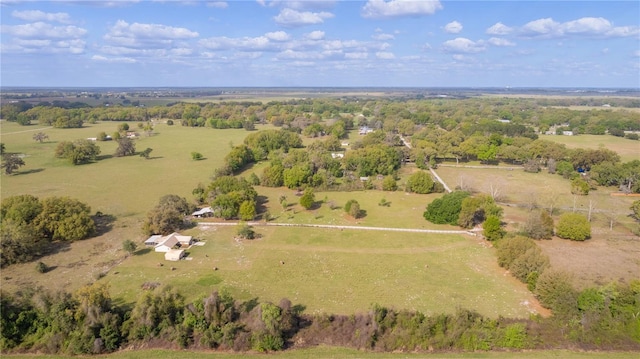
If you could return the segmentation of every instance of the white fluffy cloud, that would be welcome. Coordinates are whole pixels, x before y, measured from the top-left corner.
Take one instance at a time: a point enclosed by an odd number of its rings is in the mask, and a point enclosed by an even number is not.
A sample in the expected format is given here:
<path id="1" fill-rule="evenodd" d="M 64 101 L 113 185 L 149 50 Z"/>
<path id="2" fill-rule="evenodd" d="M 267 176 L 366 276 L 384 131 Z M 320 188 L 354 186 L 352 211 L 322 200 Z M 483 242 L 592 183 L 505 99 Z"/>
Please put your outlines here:
<path id="1" fill-rule="evenodd" d="M 320 40 L 324 39 L 325 35 L 325 32 L 317 30 L 315 31 L 310 32 L 312 33 L 305 34 L 305 38 L 309 39 L 310 40 Z"/>
<path id="2" fill-rule="evenodd" d="M 449 23 L 444 26 L 444 31 L 448 33 L 455 34 L 457 34 L 461 32 L 463 28 L 462 24 L 461 23 L 457 21 L 454 21 Z"/>
<path id="3" fill-rule="evenodd" d="M 218 37 L 214 37 L 200 40 L 199 44 L 207 49 L 216 50 L 226 50 L 249 51 L 275 51 L 279 49 L 275 44 L 271 42 L 269 38 L 265 36 L 260 36 L 258 37 L 246 37 L 240 38 Z"/>
<path id="4" fill-rule="evenodd" d="M 561 23 L 555 21 L 551 18 L 538 19 L 525 24 L 520 30 L 521 34 L 528 37 L 554 38 L 575 35 L 605 37 L 618 37 L 637 36 L 640 32 L 640 27 L 636 26 L 614 27 L 607 19 L 600 17 L 584 17 L 579 19 Z"/>
<path id="5" fill-rule="evenodd" d="M 286 41 L 290 39 L 290 35 L 283 31 L 277 31 L 275 32 L 270 32 L 265 34 L 264 36 L 268 38 L 269 40 L 278 41 Z"/>
<path id="6" fill-rule="evenodd" d="M 297 27 L 309 25 L 314 25 L 323 23 L 327 19 L 335 17 L 332 13 L 326 12 L 313 12 L 305 11 L 303 12 L 295 10 L 289 8 L 285 8 L 276 16 L 273 18 L 278 25 L 288 27 Z"/>
<path id="7" fill-rule="evenodd" d="M 385 52 L 381 51 L 382 52 L 376 52 L 376 57 L 379 59 L 384 59 L 386 60 L 395 59 L 395 55 L 393 53 L 389 52 Z"/>
<path id="8" fill-rule="evenodd" d="M 35 23 L 16 25 L 3 25 L 1 28 L 3 33 L 7 33 L 20 38 L 41 38 L 48 39 L 53 38 L 57 39 L 68 38 L 75 38 L 84 36 L 87 32 L 85 29 L 71 25 L 65 26 L 55 26 L 48 23 L 40 22 L 35 22 Z"/>
<path id="9" fill-rule="evenodd" d="M 134 63 L 138 62 L 135 59 L 127 57 L 107 57 L 100 55 L 94 55 L 90 58 L 94 61 L 112 63 Z"/>
<path id="10" fill-rule="evenodd" d="M 106 36 L 114 38 L 120 37 L 135 38 L 164 39 L 185 39 L 199 37 L 198 33 L 189 30 L 185 28 L 168 26 L 159 24 L 152 24 L 136 23 L 130 24 L 123 20 L 118 20 Z"/>
<path id="11" fill-rule="evenodd" d="M 432 15 L 438 10 L 442 9 L 442 6 L 438 0 L 426 0 L 422 1 L 410 0 L 369 0 L 362 9 L 361 13 L 364 18 L 387 18 L 413 16 L 417 16 Z"/>
<path id="12" fill-rule="evenodd" d="M 517 45 L 515 43 L 503 38 L 491 37 L 488 41 L 491 45 L 501 47 L 509 46 L 513 46 Z"/>
<path id="13" fill-rule="evenodd" d="M 60 12 L 58 13 L 46 13 L 42 11 L 38 10 L 27 10 L 23 11 L 14 11 L 11 13 L 12 17 L 31 22 L 45 21 L 50 22 L 57 22 L 61 23 L 66 24 L 70 23 L 70 18 L 69 14 Z"/>
<path id="14" fill-rule="evenodd" d="M 512 33 L 513 29 L 512 28 L 505 25 L 500 22 L 498 22 L 486 30 L 486 33 L 492 35 L 507 35 L 511 33 Z"/>
<path id="15" fill-rule="evenodd" d="M 457 54 L 466 53 L 476 53 L 481 52 L 487 50 L 482 41 L 475 42 L 469 39 L 460 37 L 453 40 L 449 40 L 443 43 L 443 48 L 445 52 Z"/>

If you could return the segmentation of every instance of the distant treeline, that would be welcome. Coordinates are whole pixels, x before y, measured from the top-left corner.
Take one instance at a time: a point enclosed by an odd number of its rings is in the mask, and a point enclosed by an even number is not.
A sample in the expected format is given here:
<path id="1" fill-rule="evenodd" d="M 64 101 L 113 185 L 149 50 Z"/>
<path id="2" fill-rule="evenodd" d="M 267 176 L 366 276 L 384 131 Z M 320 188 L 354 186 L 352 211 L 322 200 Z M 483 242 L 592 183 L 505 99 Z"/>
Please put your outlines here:
<path id="1" fill-rule="evenodd" d="M 220 121 L 238 122 L 269 123 L 276 125 L 287 125 L 296 120 L 305 120 L 308 124 L 330 119 L 351 118 L 358 126 L 367 125 L 372 128 L 395 129 L 400 121 L 409 120 L 417 126 L 431 124 L 449 131 L 466 123 L 473 124 L 485 120 L 507 120 L 515 125 L 534 127 L 543 132 L 554 126 L 584 134 L 602 134 L 613 129 L 632 131 L 640 131 L 640 113 L 622 110 L 612 111 L 610 107 L 640 107 L 640 99 L 594 97 L 596 98 L 560 98 L 530 99 L 488 98 L 368 99 L 348 98 L 342 99 L 302 99 L 283 101 L 273 101 L 266 103 L 247 101 L 239 102 L 171 103 L 166 106 L 156 106 L 144 107 L 139 100 L 132 101 L 126 98 L 118 98 L 122 103 L 107 102 L 99 106 L 92 107 L 85 103 L 60 100 L 35 104 L 22 101 L 4 104 L 0 112 L 1 118 L 27 125 L 32 123 L 55 124 L 59 117 L 79 117 L 83 122 L 104 121 L 143 121 L 167 119 L 178 120 L 189 126 L 209 126 L 219 128 Z M 601 109 L 579 111 L 555 106 L 599 106 Z"/>

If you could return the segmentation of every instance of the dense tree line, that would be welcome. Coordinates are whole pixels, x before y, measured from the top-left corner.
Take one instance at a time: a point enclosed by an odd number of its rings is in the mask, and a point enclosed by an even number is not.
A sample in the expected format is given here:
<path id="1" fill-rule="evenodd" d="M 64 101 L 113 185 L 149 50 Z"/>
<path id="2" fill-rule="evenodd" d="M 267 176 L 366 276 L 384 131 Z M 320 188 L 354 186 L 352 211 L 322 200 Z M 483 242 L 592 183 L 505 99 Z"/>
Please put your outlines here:
<path id="1" fill-rule="evenodd" d="M 640 348 L 640 342 L 635 315 L 640 309 L 640 283 L 618 284 L 575 290 L 562 274 L 547 269 L 538 277 L 535 290 L 543 304 L 553 309 L 554 315 L 547 319 L 537 317 L 526 319 L 487 318 L 473 311 L 458 309 L 455 313 L 427 315 L 415 311 L 397 310 L 374 304 L 368 312 L 350 315 L 305 314 L 301 305 L 294 305 L 285 298 L 277 304 L 252 299 L 244 302 L 236 300 L 226 293 L 214 292 L 189 303 L 174 289 L 155 284 L 146 287 L 132 306 L 116 305 L 110 298 L 108 285 L 98 283 L 86 286 L 71 294 L 26 288 L 12 295 L 0 293 L 0 348 L 1 352 L 26 351 L 53 354 L 97 354 L 111 352 L 130 347 L 155 346 L 178 349 L 210 349 L 241 352 L 252 350 L 266 352 L 320 345 L 334 345 L 376 351 L 472 351 L 565 348 L 636 350 Z M 544 268 L 544 261 L 530 265 L 517 264 L 523 251 L 531 251 L 532 246 L 505 243 L 501 248 L 503 261 L 508 259 L 508 268 L 526 267 L 523 272 Z M 514 261 L 510 256 L 518 256 Z"/>
<path id="2" fill-rule="evenodd" d="M 52 241 L 72 241 L 84 239 L 93 234 L 96 228 L 89 206 L 77 200 L 66 197 L 52 197 L 41 199 L 31 195 L 19 195 L 3 199 L 0 209 L 0 233 L 0 266 L 29 261 L 42 255 Z"/>

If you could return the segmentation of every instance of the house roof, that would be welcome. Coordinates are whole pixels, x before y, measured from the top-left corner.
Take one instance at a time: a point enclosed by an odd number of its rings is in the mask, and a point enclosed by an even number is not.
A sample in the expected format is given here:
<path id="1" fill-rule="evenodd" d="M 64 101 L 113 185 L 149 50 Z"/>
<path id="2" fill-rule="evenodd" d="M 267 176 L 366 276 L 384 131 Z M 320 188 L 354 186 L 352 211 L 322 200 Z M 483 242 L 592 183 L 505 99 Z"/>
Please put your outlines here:
<path id="1" fill-rule="evenodd" d="M 210 213 L 213 213 L 213 211 L 211 207 L 206 207 L 192 213 L 192 216 L 199 216 Z"/>

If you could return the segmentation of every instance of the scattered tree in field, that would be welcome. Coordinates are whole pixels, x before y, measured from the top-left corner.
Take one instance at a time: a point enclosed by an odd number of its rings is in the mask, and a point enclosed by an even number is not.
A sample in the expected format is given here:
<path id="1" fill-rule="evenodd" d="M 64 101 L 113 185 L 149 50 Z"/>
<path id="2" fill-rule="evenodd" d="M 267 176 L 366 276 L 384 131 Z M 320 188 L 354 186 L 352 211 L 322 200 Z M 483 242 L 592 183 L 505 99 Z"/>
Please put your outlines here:
<path id="1" fill-rule="evenodd" d="M 387 198 L 383 198 L 379 201 L 378 206 L 385 207 L 390 207 L 391 204 L 392 203 L 387 200 L 385 199 Z"/>
<path id="2" fill-rule="evenodd" d="M 107 141 L 108 137 L 108 134 L 107 136 L 106 132 L 103 131 L 99 133 L 96 138 L 98 142 L 99 141 Z"/>
<path id="3" fill-rule="evenodd" d="M 134 254 L 137 249 L 137 245 L 136 243 L 132 241 L 127 239 L 128 240 L 124 240 L 122 244 L 124 250 L 129 254 Z"/>
<path id="4" fill-rule="evenodd" d="M 5 153 L 6 148 L 4 143 L 0 143 L 0 155 L 4 155 Z"/>
<path id="5" fill-rule="evenodd" d="M 307 210 L 312 208 L 315 202 L 315 196 L 314 192 L 312 188 L 306 188 L 304 192 L 300 199 L 300 205 Z"/>
<path id="6" fill-rule="evenodd" d="M 416 193 L 423 194 L 427 194 L 433 192 L 434 188 L 434 182 L 430 174 L 424 171 L 418 171 L 411 175 L 408 179 L 406 185 L 406 191 Z"/>
<path id="7" fill-rule="evenodd" d="M 147 148 L 140 153 L 140 157 L 142 157 L 146 159 L 150 159 L 150 153 L 154 150 L 151 148 Z"/>
<path id="8" fill-rule="evenodd" d="M 287 196 L 283 195 L 279 196 L 279 202 L 283 209 L 284 210 L 285 210 L 289 207 L 288 206 Z"/>
<path id="9" fill-rule="evenodd" d="M 96 160 L 98 155 L 100 154 L 100 148 L 94 142 L 87 140 L 78 140 L 74 142 L 64 141 L 58 144 L 55 150 L 55 156 L 59 158 L 65 158 L 75 165 L 85 164 Z"/>
<path id="10" fill-rule="evenodd" d="M 129 125 L 127 123 L 123 123 L 118 126 L 118 131 L 120 132 L 124 132 L 129 130 Z"/>
<path id="11" fill-rule="evenodd" d="M 495 241 L 502 238 L 507 232 L 501 227 L 501 221 L 499 217 L 494 215 L 489 215 L 483 224 L 483 234 L 486 239 L 490 241 Z"/>
<path id="12" fill-rule="evenodd" d="M 191 156 L 192 160 L 198 161 L 203 159 L 203 155 L 201 153 L 197 152 L 193 151 L 195 152 L 191 152 Z"/>
<path id="13" fill-rule="evenodd" d="M 236 234 L 239 238 L 244 239 L 254 239 L 255 237 L 255 232 L 253 229 L 253 227 L 244 222 L 240 222 L 237 226 Z"/>
<path id="14" fill-rule="evenodd" d="M 10 153 L 2 155 L 2 162 L 0 168 L 4 169 L 4 172 L 9 175 L 17 171 L 20 167 L 25 165 L 24 160 L 17 154 Z"/>
<path id="15" fill-rule="evenodd" d="M 279 163 L 273 163 L 269 166 L 264 168 L 263 173 L 261 178 L 261 182 L 264 186 L 271 187 L 281 187 L 284 183 L 284 176 L 283 178 L 284 167 Z"/>
<path id="16" fill-rule="evenodd" d="M 532 211 L 524 224 L 522 229 L 524 234 L 528 237 L 534 239 L 551 239 L 553 235 L 554 226 L 554 222 L 552 217 L 545 211 Z"/>
<path id="17" fill-rule="evenodd" d="M 469 196 L 469 192 L 456 191 L 446 194 L 442 197 L 434 200 L 428 205 L 426 210 L 423 215 L 427 221 L 437 224 L 448 224 L 457 225 L 462 205 L 462 201 Z"/>
<path id="18" fill-rule="evenodd" d="M 347 202 L 344 207 L 346 213 L 347 213 L 356 220 L 362 216 L 362 211 L 359 204 L 356 200 L 352 199 L 348 201 Z"/>
<path id="19" fill-rule="evenodd" d="M 591 225 L 584 215 L 577 213 L 564 213 L 559 219 L 556 228 L 556 233 L 558 237 L 579 241 L 583 241 L 591 237 Z"/>
<path id="20" fill-rule="evenodd" d="M 170 119 L 168 120 L 167 121 L 167 125 L 171 126 L 174 125 L 174 121 Z"/>
<path id="21" fill-rule="evenodd" d="M 130 156 L 134 155 L 136 150 L 135 148 L 135 144 L 133 140 L 127 137 L 123 137 L 116 142 L 118 142 L 118 146 L 116 150 L 115 155 L 117 157 Z"/>
<path id="22" fill-rule="evenodd" d="M 49 136 L 43 132 L 38 132 L 33 135 L 33 139 L 38 142 L 41 143 L 50 138 L 49 137 Z"/>

